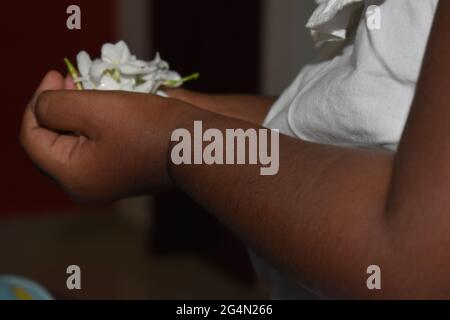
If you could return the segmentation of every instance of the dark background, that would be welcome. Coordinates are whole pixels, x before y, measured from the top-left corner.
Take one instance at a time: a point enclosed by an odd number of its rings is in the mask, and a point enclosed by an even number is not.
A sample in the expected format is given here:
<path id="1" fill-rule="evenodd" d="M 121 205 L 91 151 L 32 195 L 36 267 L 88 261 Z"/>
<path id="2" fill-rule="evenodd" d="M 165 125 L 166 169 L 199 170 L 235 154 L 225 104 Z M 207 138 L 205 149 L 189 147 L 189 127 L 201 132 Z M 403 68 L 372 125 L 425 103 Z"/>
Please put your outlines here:
<path id="1" fill-rule="evenodd" d="M 154 1 L 152 22 L 153 38 L 153 46 L 171 63 L 171 67 L 183 74 L 201 73 L 200 80 L 189 84 L 189 89 L 211 93 L 250 93 L 255 94 L 259 93 L 260 63 L 260 33 L 261 1 L 256 0 L 236 1 L 192 1 L 172 0 L 172 1 Z M 152 246 L 156 252 L 187 251 L 203 255 L 225 271 L 242 281 L 250 283 L 254 280 L 253 272 L 246 251 L 233 235 L 211 216 L 180 191 L 175 191 L 155 197 L 155 222 L 152 234 Z"/>
<path id="2" fill-rule="evenodd" d="M 1 6 L 0 30 L 2 43 L 0 57 L 2 64 L 1 88 L 2 96 L 0 123 L 0 139 L 1 153 L 0 216 L 17 216 L 17 214 L 34 214 L 71 207 L 72 203 L 59 189 L 34 169 L 18 144 L 18 135 L 22 113 L 27 102 L 36 87 L 46 72 L 51 69 L 64 70 L 63 59 L 66 55 L 73 55 L 83 48 L 98 54 L 102 43 L 114 40 L 114 2 L 105 0 L 88 1 L 86 0 L 76 1 L 82 8 L 83 29 L 77 32 L 69 31 L 66 27 L 66 8 L 74 2 L 65 0 L 51 1 L 5 1 Z"/>
<path id="3" fill-rule="evenodd" d="M 153 46 L 170 62 L 172 67 L 184 74 L 189 74 L 195 71 L 200 72 L 202 79 L 189 85 L 192 89 L 206 92 L 237 93 L 259 93 L 260 63 L 260 31 L 261 5 L 262 1 L 258 0 L 234 1 L 226 1 L 222 0 L 214 1 L 201 0 L 193 1 L 172 0 L 170 1 L 155 1 L 153 5 L 153 17 L 152 21 L 153 39 Z"/>

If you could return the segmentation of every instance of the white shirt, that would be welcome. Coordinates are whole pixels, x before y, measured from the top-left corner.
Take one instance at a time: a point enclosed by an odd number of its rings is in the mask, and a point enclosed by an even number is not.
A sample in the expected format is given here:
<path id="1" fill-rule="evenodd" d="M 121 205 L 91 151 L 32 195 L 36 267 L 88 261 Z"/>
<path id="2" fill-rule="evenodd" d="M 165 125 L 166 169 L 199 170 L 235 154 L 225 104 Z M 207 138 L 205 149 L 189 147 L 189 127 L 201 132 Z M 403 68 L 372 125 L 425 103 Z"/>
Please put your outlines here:
<path id="1" fill-rule="evenodd" d="M 412 102 L 438 0 L 318 0 L 319 6 L 307 26 L 311 29 L 314 40 L 319 43 L 326 42 L 322 45 L 321 54 L 328 54 L 327 58 L 306 66 L 270 110 L 264 125 L 274 129 L 279 129 L 281 133 L 308 141 L 347 147 L 396 149 Z M 274 298 L 286 299 L 299 298 L 318 298 L 315 294 L 302 287 L 252 253 L 254 264 L 259 275 L 270 286 Z M 379 29 L 372 27 L 366 9 L 375 4 L 379 14 Z M 357 19 L 354 27 L 350 28 L 352 17 Z M 333 55 L 325 52 L 331 48 L 335 49 Z M 339 39 L 341 48 L 336 50 Z"/>

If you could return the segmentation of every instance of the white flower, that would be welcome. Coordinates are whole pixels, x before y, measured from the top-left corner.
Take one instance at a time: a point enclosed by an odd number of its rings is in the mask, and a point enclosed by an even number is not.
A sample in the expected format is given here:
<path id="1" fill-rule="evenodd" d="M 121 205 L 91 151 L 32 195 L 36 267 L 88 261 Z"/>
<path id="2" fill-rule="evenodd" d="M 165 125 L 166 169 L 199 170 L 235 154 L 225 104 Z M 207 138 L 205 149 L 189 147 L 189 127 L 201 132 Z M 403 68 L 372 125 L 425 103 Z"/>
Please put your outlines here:
<path id="1" fill-rule="evenodd" d="M 151 69 L 146 62 L 142 61 L 136 59 L 136 57 L 131 55 L 128 46 L 122 41 L 120 41 L 116 44 L 107 44 L 103 45 L 102 49 L 101 58 L 101 68 L 105 68 L 102 70 L 116 70 L 123 74 L 128 75 L 136 75 L 148 73 Z"/>
<path id="2" fill-rule="evenodd" d="M 77 83 L 81 83 L 84 89 L 93 90 L 119 90 L 146 93 L 152 93 L 167 96 L 160 90 L 162 86 L 175 87 L 180 86 L 186 81 L 196 78 L 198 74 L 182 79 L 178 73 L 170 70 L 167 62 L 161 59 L 160 55 L 157 53 L 153 61 L 148 62 L 140 60 L 131 54 L 129 49 L 125 42 L 120 41 L 115 44 L 104 44 L 101 51 L 101 58 L 92 60 L 87 52 L 81 51 L 77 56 L 77 62 L 79 74 L 74 80 Z"/>
<path id="3" fill-rule="evenodd" d="M 78 69 L 80 73 L 81 77 L 77 78 L 79 79 L 73 79 L 76 81 L 81 81 L 82 84 L 84 89 L 91 90 L 95 88 L 95 86 L 91 80 L 90 79 L 90 72 L 92 64 L 92 61 L 88 53 L 84 51 L 81 51 L 77 56 L 77 61 Z"/>

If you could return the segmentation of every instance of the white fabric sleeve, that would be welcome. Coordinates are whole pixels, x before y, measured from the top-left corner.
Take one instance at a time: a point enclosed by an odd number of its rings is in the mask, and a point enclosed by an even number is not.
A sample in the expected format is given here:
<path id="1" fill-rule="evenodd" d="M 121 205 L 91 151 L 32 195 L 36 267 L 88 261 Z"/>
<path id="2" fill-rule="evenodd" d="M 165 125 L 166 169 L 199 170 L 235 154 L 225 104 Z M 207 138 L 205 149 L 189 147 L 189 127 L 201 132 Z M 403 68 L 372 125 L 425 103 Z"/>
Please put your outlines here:
<path id="1" fill-rule="evenodd" d="M 357 30 L 353 46 L 321 67 L 319 72 L 310 78 L 308 83 L 303 83 L 296 97 L 291 102 L 287 117 L 290 129 L 296 136 L 309 141 L 345 146 L 376 147 L 395 149 L 399 140 L 411 105 L 427 42 L 438 0 L 372 0 L 364 2 L 365 8 L 376 4 L 380 10 L 380 29 L 372 29 L 366 22 L 366 15 L 363 14 Z"/>

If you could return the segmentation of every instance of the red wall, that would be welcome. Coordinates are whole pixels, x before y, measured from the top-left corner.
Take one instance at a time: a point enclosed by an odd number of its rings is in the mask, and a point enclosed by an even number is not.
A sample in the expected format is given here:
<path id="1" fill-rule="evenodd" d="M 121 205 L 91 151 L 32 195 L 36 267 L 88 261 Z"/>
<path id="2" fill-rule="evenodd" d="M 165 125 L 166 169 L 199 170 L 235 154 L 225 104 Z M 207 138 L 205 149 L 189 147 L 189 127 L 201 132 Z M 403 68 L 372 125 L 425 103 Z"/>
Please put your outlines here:
<path id="1" fill-rule="evenodd" d="M 84 0 L 78 1 L 55 0 L 25 1 L 20 0 L 12 1 L 0 2 L 0 33 L 1 37 L 0 62 L 1 103 L 0 108 L 0 178 L 0 216 L 22 214 L 31 214 L 74 206 L 72 202 L 49 180 L 38 172 L 27 158 L 18 143 L 18 134 L 22 112 L 35 87 L 48 69 L 64 70 L 63 59 L 66 55 L 73 59 L 81 48 L 98 55 L 102 43 L 115 40 L 114 29 L 114 1 L 99 0 L 91 1 Z M 72 4 L 80 5 L 82 12 L 82 31 L 71 31 L 66 28 L 66 8 Z"/>

